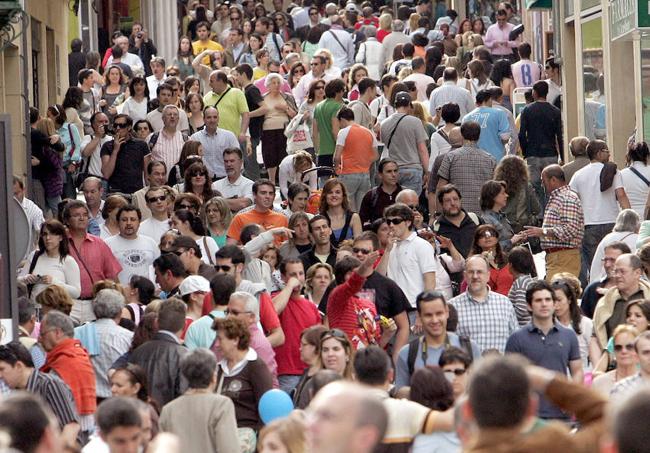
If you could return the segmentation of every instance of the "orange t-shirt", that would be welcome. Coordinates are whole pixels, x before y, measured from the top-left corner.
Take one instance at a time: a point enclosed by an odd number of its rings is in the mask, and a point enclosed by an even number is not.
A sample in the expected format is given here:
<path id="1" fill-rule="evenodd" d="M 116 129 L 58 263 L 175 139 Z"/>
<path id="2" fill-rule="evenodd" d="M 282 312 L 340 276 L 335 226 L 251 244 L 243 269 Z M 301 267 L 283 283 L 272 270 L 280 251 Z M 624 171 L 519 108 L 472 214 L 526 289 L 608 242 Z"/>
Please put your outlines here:
<path id="1" fill-rule="evenodd" d="M 265 213 L 261 213 L 254 209 L 247 212 L 235 215 L 227 232 L 227 237 L 235 240 L 240 241 L 240 235 L 241 231 L 246 225 L 254 223 L 260 225 L 266 230 L 276 227 L 288 227 L 288 220 L 286 216 L 282 214 L 273 211 L 269 211 Z M 276 243 L 279 241 L 276 238 Z"/>
<path id="2" fill-rule="evenodd" d="M 336 144 L 343 146 L 341 154 L 341 167 L 338 171 L 338 174 L 347 174 L 368 173 L 370 166 L 376 157 L 374 149 L 377 145 L 377 141 L 375 136 L 371 131 L 364 127 L 357 124 L 352 125 L 339 131 Z"/>

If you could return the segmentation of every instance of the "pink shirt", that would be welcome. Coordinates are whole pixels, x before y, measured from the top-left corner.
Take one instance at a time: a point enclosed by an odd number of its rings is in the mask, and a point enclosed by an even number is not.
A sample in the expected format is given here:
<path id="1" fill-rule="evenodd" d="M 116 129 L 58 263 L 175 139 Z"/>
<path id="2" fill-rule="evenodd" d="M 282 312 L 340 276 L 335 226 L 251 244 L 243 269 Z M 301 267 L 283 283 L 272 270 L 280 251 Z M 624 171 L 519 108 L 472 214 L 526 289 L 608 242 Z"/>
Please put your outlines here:
<path id="1" fill-rule="evenodd" d="M 511 23 L 506 23 L 503 28 L 499 28 L 498 24 L 494 24 L 489 27 L 485 36 L 484 41 L 485 45 L 491 50 L 492 55 L 496 56 L 499 55 L 509 55 L 513 53 L 512 49 L 518 45 L 517 41 L 509 41 L 509 35 L 514 27 Z M 507 41 L 507 47 L 499 46 L 498 47 L 497 42 Z"/>
<path id="2" fill-rule="evenodd" d="M 92 287 L 95 282 L 106 279 L 117 280 L 118 274 L 122 271 L 122 267 L 113 254 L 111 250 L 101 238 L 87 233 L 79 251 L 70 237 L 69 254 L 74 258 L 78 265 L 80 273 L 81 292 L 80 299 L 87 299 L 92 297 Z"/>

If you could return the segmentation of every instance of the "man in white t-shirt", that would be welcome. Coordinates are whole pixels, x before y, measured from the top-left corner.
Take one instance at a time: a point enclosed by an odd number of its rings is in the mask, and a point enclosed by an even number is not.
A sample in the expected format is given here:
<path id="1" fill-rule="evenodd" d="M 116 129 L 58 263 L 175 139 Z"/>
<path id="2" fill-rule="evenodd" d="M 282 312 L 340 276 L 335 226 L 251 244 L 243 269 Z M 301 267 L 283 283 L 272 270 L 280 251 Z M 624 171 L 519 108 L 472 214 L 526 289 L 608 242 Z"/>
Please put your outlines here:
<path id="1" fill-rule="evenodd" d="M 128 285 L 132 275 L 139 275 L 155 282 L 155 274 L 152 266 L 155 259 L 160 255 L 160 251 L 156 242 L 149 237 L 138 234 L 141 218 L 141 213 L 139 209 L 131 205 L 128 205 L 121 208 L 118 212 L 117 217 L 120 233 L 106 240 L 106 244 L 110 247 L 111 251 L 122 267 L 122 271 L 118 275 L 119 280 L 122 285 Z"/>
<path id="2" fill-rule="evenodd" d="M 588 273 L 596 248 L 605 235 L 612 231 L 620 208 L 624 209 L 631 208 L 624 188 L 621 173 L 617 170 L 615 165 L 609 162 L 610 152 L 606 143 L 600 140 L 592 140 L 587 146 L 587 154 L 590 160 L 589 164 L 576 172 L 569 183 L 571 189 L 578 194 L 583 207 L 585 228 L 584 237 L 582 243 L 582 260 L 581 281 L 583 280 L 583 288 L 588 280 Z"/>
<path id="3" fill-rule="evenodd" d="M 224 149 L 223 156 L 224 168 L 227 176 L 217 181 L 212 184 L 212 189 L 221 193 L 222 197 L 225 198 L 230 209 L 235 213 L 253 204 L 253 193 L 252 189 L 254 182 L 242 175 L 243 163 L 243 155 L 240 148 L 231 148 Z"/>
<path id="4" fill-rule="evenodd" d="M 431 77 L 425 74 L 426 65 L 424 59 L 421 57 L 417 57 L 412 60 L 411 66 L 414 73 L 404 78 L 402 82 L 412 81 L 415 82 L 417 89 L 417 101 L 422 102 L 428 101 L 427 93 L 427 88 L 430 84 L 435 83 L 435 80 Z"/>
<path id="5" fill-rule="evenodd" d="M 169 216 L 169 209 L 171 201 L 171 193 L 167 187 L 150 187 L 145 194 L 145 198 L 147 205 L 151 212 L 152 216 L 143 221 L 140 225 L 138 233 L 151 238 L 158 244 L 163 234 L 170 229 Z"/>
<path id="6" fill-rule="evenodd" d="M 511 65 L 513 77 L 517 88 L 526 87 L 532 87 L 535 83 L 541 79 L 542 73 L 542 66 L 538 63 L 534 62 L 530 60 L 531 52 L 531 47 L 529 43 L 524 42 L 519 45 L 518 48 L 520 59 L 519 61 Z"/>

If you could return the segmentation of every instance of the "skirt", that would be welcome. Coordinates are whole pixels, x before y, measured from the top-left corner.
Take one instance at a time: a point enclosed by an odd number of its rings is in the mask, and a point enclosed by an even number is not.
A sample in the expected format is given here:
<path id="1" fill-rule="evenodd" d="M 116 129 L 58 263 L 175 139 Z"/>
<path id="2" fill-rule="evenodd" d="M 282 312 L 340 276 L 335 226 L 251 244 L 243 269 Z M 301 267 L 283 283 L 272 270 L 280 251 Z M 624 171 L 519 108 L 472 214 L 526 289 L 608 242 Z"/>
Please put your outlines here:
<path id="1" fill-rule="evenodd" d="M 287 148 L 287 139 L 284 133 L 284 129 L 273 129 L 271 130 L 263 130 L 261 136 L 262 154 L 264 165 L 267 169 L 270 168 L 278 167 L 281 162 L 287 155 L 286 146 Z"/>

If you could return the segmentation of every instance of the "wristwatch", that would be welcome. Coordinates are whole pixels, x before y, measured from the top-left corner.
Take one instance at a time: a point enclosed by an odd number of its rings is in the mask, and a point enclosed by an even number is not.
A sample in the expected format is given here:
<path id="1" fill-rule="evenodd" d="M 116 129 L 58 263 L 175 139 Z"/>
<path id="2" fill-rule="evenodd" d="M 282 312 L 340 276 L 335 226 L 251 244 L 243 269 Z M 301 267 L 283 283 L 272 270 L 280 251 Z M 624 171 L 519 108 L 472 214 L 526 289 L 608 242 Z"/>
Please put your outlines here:
<path id="1" fill-rule="evenodd" d="M 543 236 L 547 236 L 548 235 L 548 231 L 547 228 L 542 228 L 542 230 Z"/>

